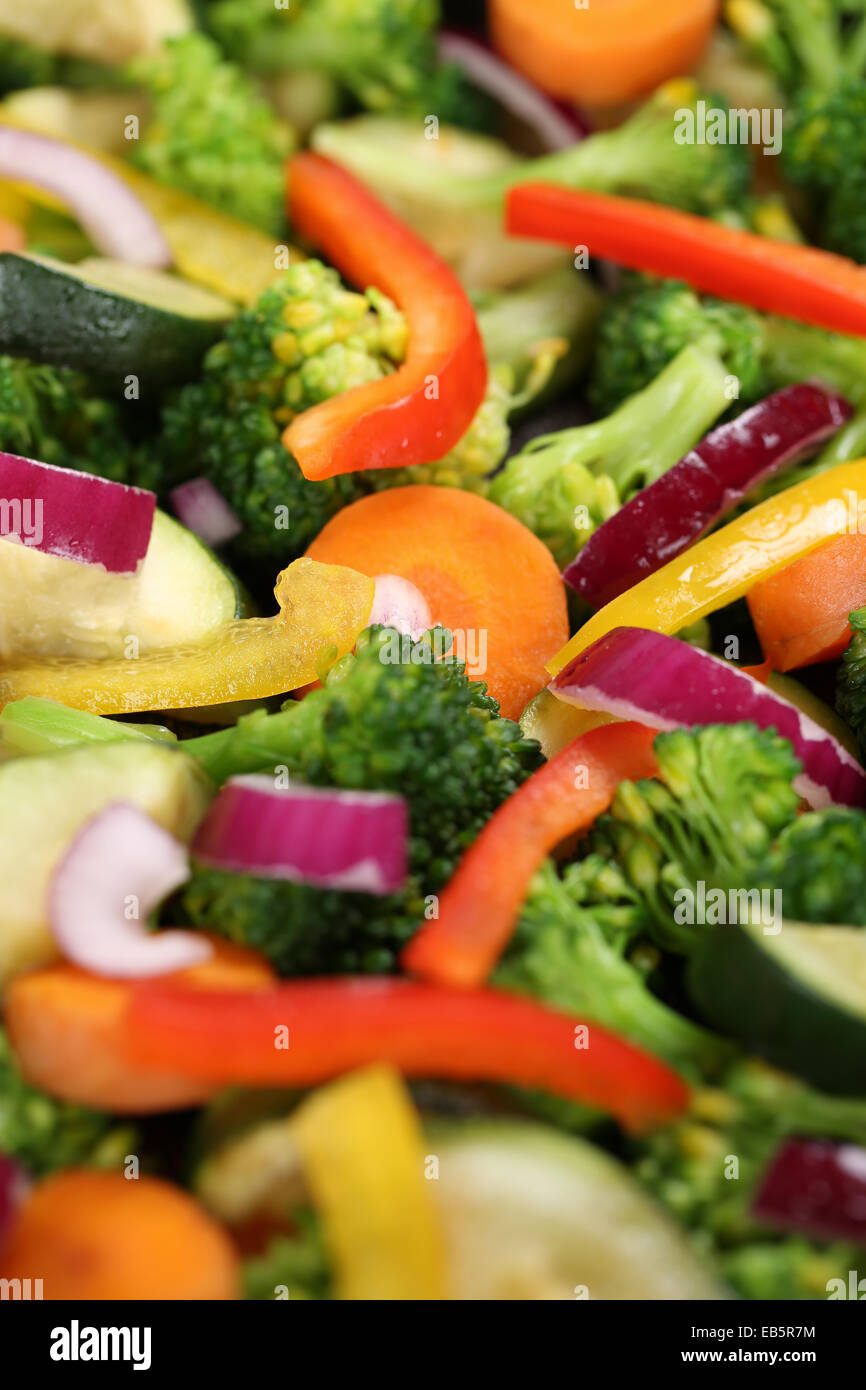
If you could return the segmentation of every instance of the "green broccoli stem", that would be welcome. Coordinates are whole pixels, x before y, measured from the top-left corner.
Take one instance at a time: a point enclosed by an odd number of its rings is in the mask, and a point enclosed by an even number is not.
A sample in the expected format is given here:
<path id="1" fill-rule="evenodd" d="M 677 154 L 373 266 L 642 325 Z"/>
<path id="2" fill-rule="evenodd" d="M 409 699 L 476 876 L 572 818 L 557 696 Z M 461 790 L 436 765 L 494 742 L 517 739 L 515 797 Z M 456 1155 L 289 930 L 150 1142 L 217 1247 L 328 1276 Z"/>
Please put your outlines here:
<path id="1" fill-rule="evenodd" d="M 866 404 L 866 339 L 826 331 L 785 318 L 770 316 L 763 320 L 763 352 L 765 369 L 770 383 L 777 389 L 799 380 L 822 379 L 858 407 Z"/>
<path id="2" fill-rule="evenodd" d="M 219 786 L 230 777 L 255 772 L 283 763 L 290 725 L 300 709 L 298 704 L 290 702 L 290 706 L 279 713 L 268 715 L 263 709 L 242 717 L 235 726 L 183 741 L 182 746 L 185 752 L 196 758 L 214 782 Z"/>
<path id="3" fill-rule="evenodd" d="M 0 716 L 0 750 L 14 756 L 47 754 L 84 743 L 130 741 L 176 741 L 176 737 L 168 728 L 155 724 L 140 724 L 120 722 L 37 697 L 26 697 L 6 705 Z"/>
<path id="4" fill-rule="evenodd" d="M 578 462 L 612 480 L 621 499 L 654 481 L 688 453 L 729 405 L 727 370 L 719 358 L 702 348 L 690 346 L 679 353 L 647 388 L 632 396 L 604 420 L 536 438 L 524 453 L 530 461 L 537 454 L 540 469 L 548 452 L 554 450 L 562 465 Z"/>

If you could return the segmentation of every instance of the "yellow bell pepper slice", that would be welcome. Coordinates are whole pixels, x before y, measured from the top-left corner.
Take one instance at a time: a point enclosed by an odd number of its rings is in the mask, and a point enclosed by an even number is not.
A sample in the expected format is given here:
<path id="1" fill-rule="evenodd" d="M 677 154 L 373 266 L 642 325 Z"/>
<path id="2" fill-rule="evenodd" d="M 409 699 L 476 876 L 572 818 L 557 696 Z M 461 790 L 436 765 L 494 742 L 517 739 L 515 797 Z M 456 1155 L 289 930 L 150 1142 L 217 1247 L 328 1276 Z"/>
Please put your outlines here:
<path id="1" fill-rule="evenodd" d="M 306 1182 L 324 1222 L 325 1234 L 335 1262 L 339 1297 L 348 1300 L 443 1300 L 448 1297 L 444 1237 L 433 1194 L 433 1184 L 424 1178 L 424 1140 L 418 1117 L 400 1077 L 390 1067 L 374 1066 L 347 1076 L 317 1091 L 294 1112 L 293 1136 L 302 1158 Z"/>
<path id="2" fill-rule="evenodd" d="M 690 624 L 744 596 L 759 581 L 767 578 L 833 536 L 858 527 L 861 498 L 866 506 L 866 458 L 841 465 L 777 494 L 703 539 L 681 555 L 607 604 L 596 613 L 546 665 L 553 676 L 585 649 L 616 627 L 633 626 L 673 635 Z"/>
<path id="3" fill-rule="evenodd" d="M 0 668 L 0 706 L 28 695 L 52 699 L 72 707 L 105 715 L 221 704 L 237 700 L 260 699 L 290 691 L 316 679 L 323 653 L 338 658 L 352 649 L 372 610 L 374 581 L 350 569 L 301 558 L 280 574 L 275 592 L 281 611 L 277 617 L 234 620 L 220 625 L 195 645 L 158 649 L 142 655 L 93 661 L 76 658 L 39 659 L 27 664 Z"/>
<path id="4" fill-rule="evenodd" d="M 158 222 L 172 253 L 175 268 L 179 274 L 241 304 L 249 305 L 293 263 L 305 258 L 297 248 L 289 245 L 279 254 L 276 242 L 259 229 L 226 214 L 181 191 L 166 187 L 118 157 L 66 140 L 67 145 L 84 151 L 111 169 L 139 196 Z M 36 185 L 3 182 L 0 202 L 21 209 L 22 199 L 55 210 L 64 210 L 64 203 Z M 30 129 L 39 127 L 2 110 L 0 124 Z"/>

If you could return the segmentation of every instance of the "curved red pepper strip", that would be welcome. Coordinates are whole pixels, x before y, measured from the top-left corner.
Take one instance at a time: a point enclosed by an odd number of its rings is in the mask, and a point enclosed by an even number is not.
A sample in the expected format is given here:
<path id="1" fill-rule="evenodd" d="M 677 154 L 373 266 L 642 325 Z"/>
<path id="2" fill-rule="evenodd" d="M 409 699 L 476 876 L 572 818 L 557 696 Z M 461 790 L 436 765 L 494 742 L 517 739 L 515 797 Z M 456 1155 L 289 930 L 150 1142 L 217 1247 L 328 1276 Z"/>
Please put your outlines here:
<path id="1" fill-rule="evenodd" d="M 127 1057 L 135 1063 L 224 1084 L 259 1086 L 309 1086 L 373 1062 L 388 1062 L 408 1076 L 497 1081 L 534 1087 L 607 1111 L 634 1133 L 675 1119 L 687 1104 L 688 1088 L 667 1065 L 595 1024 L 586 1024 L 516 995 L 492 990 L 451 991 L 390 977 L 345 977 L 291 982 L 271 990 L 227 993 L 148 983 L 132 991 L 125 1029 Z"/>
<path id="2" fill-rule="evenodd" d="M 692 214 L 646 202 L 593 193 L 583 193 L 543 184 L 515 186 L 508 195 L 506 222 L 508 233 L 586 248 L 594 255 L 631 268 L 684 281 L 700 291 L 708 292 L 769 312 L 844 333 L 866 335 L 866 268 L 844 257 L 812 247 L 776 241 Z"/>
<path id="3" fill-rule="evenodd" d="M 657 732 L 635 723 L 620 723 L 597 728 L 575 740 L 536 773 L 496 811 L 465 855 L 439 899 L 439 916 L 423 925 L 402 953 L 401 964 L 407 972 L 440 985 L 468 988 L 484 983 L 512 935 L 533 874 L 562 840 L 588 828 L 609 805 L 622 780 L 656 776 L 657 764 L 651 747 Z"/>
<path id="4" fill-rule="evenodd" d="M 343 393 L 300 414 L 284 432 L 283 441 L 310 480 L 366 469 L 395 467 L 438 461 L 463 437 L 484 397 L 487 381 L 487 364 L 473 309 L 456 276 L 437 255 L 348 172 L 323 156 L 304 152 L 289 164 L 290 208 L 293 226 L 358 287 L 375 286 L 395 301 L 409 320 L 409 345 L 405 362 L 394 374 Z"/>

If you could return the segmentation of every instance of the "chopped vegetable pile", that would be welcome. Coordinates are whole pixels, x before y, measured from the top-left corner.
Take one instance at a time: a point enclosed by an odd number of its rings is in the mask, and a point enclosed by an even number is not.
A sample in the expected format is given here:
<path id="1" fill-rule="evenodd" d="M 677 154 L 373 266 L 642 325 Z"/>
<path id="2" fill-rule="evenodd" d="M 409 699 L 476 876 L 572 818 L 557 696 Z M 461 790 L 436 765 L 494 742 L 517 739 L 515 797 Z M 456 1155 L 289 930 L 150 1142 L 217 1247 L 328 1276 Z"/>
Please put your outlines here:
<path id="1" fill-rule="evenodd" d="M 858 0 L 612 0 L 595 5 L 493 0 L 478 8 L 427 0 L 213 0 L 16 6 L 0 3 L 0 1287 L 36 1277 L 45 1300 L 822 1300 L 844 1296 L 866 1245 L 866 24 Z"/>

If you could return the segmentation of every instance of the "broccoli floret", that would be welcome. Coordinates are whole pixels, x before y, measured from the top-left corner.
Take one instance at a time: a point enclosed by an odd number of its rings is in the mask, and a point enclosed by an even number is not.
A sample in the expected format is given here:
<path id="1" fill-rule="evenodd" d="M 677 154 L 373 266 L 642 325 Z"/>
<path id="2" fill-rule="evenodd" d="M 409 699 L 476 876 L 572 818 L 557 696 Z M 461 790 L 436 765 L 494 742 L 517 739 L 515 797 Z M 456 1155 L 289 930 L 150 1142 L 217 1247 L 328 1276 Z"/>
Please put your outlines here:
<path id="1" fill-rule="evenodd" d="M 31 1086 L 21 1076 L 14 1054 L 4 1031 L 0 1027 L 0 1152 L 19 1161 L 26 1168 L 38 1175 L 69 1166 L 90 1162 L 113 1123 L 110 1117 L 80 1106 L 56 1100 Z"/>
<path id="2" fill-rule="evenodd" d="M 600 1025 L 626 1037 L 696 1079 L 716 1070 L 721 1059 L 730 1052 L 728 1045 L 688 1021 L 651 994 L 640 971 L 625 955 L 631 938 L 644 921 L 643 906 L 638 895 L 617 868 L 593 857 L 568 868 L 561 879 L 551 861 L 536 875 L 514 938 L 492 981 L 500 987 L 532 995 L 553 1006 Z"/>
<path id="3" fill-rule="evenodd" d="M 642 1147 L 635 1173 L 694 1235 L 696 1241 L 718 1264 L 738 1292 L 747 1297 L 826 1297 L 826 1280 L 853 1266 L 846 1261 L 853 1250 L 840 1243 L 831 1245 L 768 1231 L 752 1218 L 750 1210 L 761 1177 L 785 1138 L 805 1136 L 863 1144 L 866 1140 L 866 1102 L 827 1096 L 758 1062 L 737 1061 L 719 1087 L 695 1090 L 688 1116 L 654 1135 Z"/>
<path id="4" fill-rule="evenodd" d="M 818 378 L 856 404 L 866 401 L 866 341 L 772 316 L 763 316 L 747 308 L 708 297 L 699 297 L 690 287 L 674 282 L 630 277 L 625 287 L 607 300 L 600 319 L 589 396 L 595 408 L 604 413 L 653 381 L 659 371 L 687 345 L 696 345 L 719 355 L 738 384 L 737 410 L 785 386 Z"/>
<path id="5" fill-rule="evenodd" d="M 866 755 L 866 607 L 849 614 L 849 620 L 853 635 L 838 672 L 836 703 L 838 712 L 856 734 L 862 754 Z"/>
<path id="6" fill-rule="evenodd" d="M 161 465 L 148 450 L 133 446 L 122 425 L 119 406 L 100 397 L 82 374 L 67 368 L 36 364 L 24 358 L 0 356 L 0 449 L 62 467 L 93 473 L 117 481 L 155 489 L 161 479 Z"/>
<path id="7" fill-rule="evenodd" d="M 815 238 L 826 248 L 866 263 L 866 216 L 863 209 L 866 190 L 866 89 L 862 77 L 832 85 L 827 91 L 811 91 L 802 97 L 786 126 L 784 161 L 787 176 L 807 190 L 812 204 Z"/>
<path id="8" fill-rule="evenodd" d="M 332 1265 L 318 1218 L 312 1208 L 305 1208 L 292 1214 L 298 1231 L 293 1236 L 281 1235 L 273 1237 L 262 1254 L 247 1259 L 243 1266 L 244 1297 L 249 1300 L 273 1300 L 280 1297 L 292 1300 L 328 1300 L 334 1297 Z"/>
<path id="9" fill-rule="evenodd" d="M 694 948 L 700 928 L 675 920 L 679 889 L 695 894 L 697 882 L 724 889 L 755 884 L 756 866 L 765 859 L 781 830 L 795 818 L 801 798 L 791 785 L 802 769 L 789 743 L 772 730 L 760 730 L 750 722 L 660 733 L 654 744 L 660 779 L 622 783 L 607 814 L 597 821 L 592 844 L 597 851 L 614 859 L 646 904 L 650 932 L 660 947 L 687 955 Z"/>
<path id="10" fill-rule="evenodd" d="M 687 345 L 698 346 L 722 359 L 730 373 L 739 381 L 739 401 L 749 404 L 766 394 L 761 349 L 760 317 L 747 308 L 709 297 L 701 299 L 688 287 L 673 281 L 650 281 L 643 277 L 632 277 L 623 288 L 609 297 L 601 313 L 589 392 L 590 402 L 601 413 L 609 412 L 634 393 L 647 387 Z"/>
<path id="11" fill-rule="evenodd" d="M 177 187 L 276 236 L 286 225 L 283 210 L 284 162 L 292 143 L 291 132 L 261 96 L 254 83 L 234 64 L 222 60 L 218 47 L 202 34 L 191 34 L 168 41 L 158 53 L 137 59 L 127 68 L 130 80 L 145 89 L 151 99 L 152 113 L 130 155 L 134 163 L 165 185 Z"/>
<path id="12" fill-rule="evenodd" d="M 438 0 L 294 0 L 291 6 L 276 8 L 272 0 L 219 0 L 208 8 L 207 26 L 231 58 L 259 73 L 273 73 L 288 69 L 320 71 L 334 77 L 366 107 L 378 109 L 405 102 L 414 96 L 435 66 L 435 37 L 439 16 Z"/>
<path id="13" fill-rule="evenodd" d="M 489 498 L 519 518 L 546 543 L 561 566 L 567 565 L 590 534 L 638 490 L 658 478 L 693 448 L 728 405 L 727 376 L 722 360 L 699 347 L 687 347 L 661 371 L 657 379 L 601 421 L 533 439 L 520 454 L 510 459 L 491 485 Z"/>
<path id="14" fill-rule="evenodd" d="M 864 893 L 864 865 L 866 861 L 866 814 L 853 808 L 835 806 L 805 814 L 783 829 L 764 864 L 756 872 L 756 883 L 781 892 L 786 919 L 815 923 L 866 926 L 866 897 Z"/>
<path id="15" fill-rule="evenodd" d="M 245 527 L 232 548 L 232 556 L 273 579 L 273 572 L 303 551 L 332 514 L 359 495 L 359 482 L 353 475 L 309 483 L 281 442 L 282 432 L 295 414 L 336 394 L 390 373 L 405 353 L 406 321 L 386 297 L 371 289 L 366 295 L 346 291 L 335 271 L 314 260 L 296 264 L 228 327 L 226 339 L 207 352 L 201 379 L 182 388 L 165 406 L 159 448 L 173 483 L 204 473 L 224 496 Z"/>
<path id="16" fill-rule="evenodd" d="M 437 893 L 491 814 L 541 762 L 538 744 L 524 738 L 518 725 L 498 716 L 498 706 L 482 684 L 468 680 L 463 662 L 433 659 L 446 638 L 440 633 L 414 644 L 385 628 L 371 628 L 359 637 L 355 654 L 338 662 L 321 687 L 272 716 L 259 712 L 241 719 L 236 727 L 183 742 L 184 750 L 198 758 L 217 783 L 242 772 L 282 769 L 309 784 L 395 792 L 407 798 L 410 811 L 410 881 L 403 893 L 387 900 L 196 870 L 182 897 L 190 919 L 262 949 L 285 974 L 392 969 L 398 950 L 425 915 L 425 898 Z"/>
<path id="17" fill-rule="evenodd" d="M 724 13 L 728 23 L 789 94 L 795 97 L 805 85 L 829 91 L 846 75 L 859 76 L 866 64 L 866 22 L 863 18 L 863 6 L 856 0 L 727 0 Z"/>

